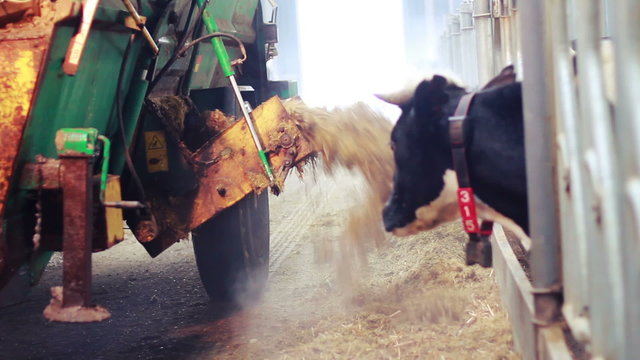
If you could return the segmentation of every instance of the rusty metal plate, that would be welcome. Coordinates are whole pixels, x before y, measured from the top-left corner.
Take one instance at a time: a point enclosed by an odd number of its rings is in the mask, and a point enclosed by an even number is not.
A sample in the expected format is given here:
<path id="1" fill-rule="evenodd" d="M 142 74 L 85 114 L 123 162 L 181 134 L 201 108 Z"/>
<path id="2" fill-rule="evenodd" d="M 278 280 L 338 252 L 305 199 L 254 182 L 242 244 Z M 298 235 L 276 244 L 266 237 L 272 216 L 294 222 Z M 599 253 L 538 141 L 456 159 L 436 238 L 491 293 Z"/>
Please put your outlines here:
<path id="1" fill-rule="evenodd" d="M 0 95 L 0 144 L 0 273 L 2 273 L 8 259 L 8 246 L 5 242 L 3 220 L 9 190 L 16 166 L 21 144 L 35 96 L 39 75 L 50 43 L 54 25 L 57 21 L 73 14 L 75 1 L 68 0 L 62 0 L 55 2 L 42 2 L 38 11 L 34 11 L 41 16 L 27 17 L 0 29 Z"/>
<path id="2" fill-rule="evenodd" d="M 257 151 L 244 119 L 242 119 L 226 130 L 218 137 L 205 144 L 196 154 L 196 159 L 202 161 L 217 161 L 211 167 L 207 168 L 199 182 L 199 188 L 193 204 L 191 220 L 189 228 L 193 229 L 226 208 L 234 204 L 252 191 L 259 193 L 269 186 L 269 181 L 265 174 Z M 312 154 L 311 145 L 305 141 L 287 112 L 278 98 L 273 97 L 252 111 L 255 126 L 263 144 L 269 155 L 269 159 L 277 177 L 278 186 L 282 189 L 287 171 L 282 170 L 288 160 L 286 168 Z"/>
<path id="3" fill-rule="evenodd" d="M 151 256 L 155 257 L 178 240 L 187 238 L 189 232 L 225 209 L 233 205 L 251 192 L 259 193 L 269 187 L 269 181 L 265 173 L 251 135 L 244 120 L 241 119 L 203 145 L 193 156 L 191 162 L 198 177 L 198 189 L 184 195 L 176 196 L 155 192 L 150 189 L 147 195 L 153 215 L 159 227 L 157 235 L 151 242 L 138 238 Z M 279 189 L 283 189 L 285 178 L 293 167 L 297 166 L 315 154 L 308 142 L 299 131 L 294 120 L 284 108 L 278 97 L 273 97 L 256 108 L 252 113 L 254 124 L 276 176 L 276 182 Z M 128 224 L 135 230 L 139 225 L 133 221 Z"/>
<path id="4" fill-rule="evenodd" d="M 25 163 L 20 174 L 20 179 L 18 185 L 20 189 L 35 190 L 41 189 L 46 190 L 57 189 L 61 187 L 60 160 L 58 159 L 43 158 L 41 163 Z"/>
<path id="5" fill-rule="evenodd" d="M 10 182 L 13 175 L 24 131 L 26 126 L 32 98 L 34 94 L 39 70 L 45 51 L 46 39 L 42 38 L 23 40 L 8 40 L 0 41 L 0 87 L 2 91 L 2 99 L 0 103 L 0 154 L 0 219 L 3 218 L 6 203 L 10 186 Z M 4 267 L 6 252 L 6 244 L 4 244 L 3 227 L 0 222 L 0 273 Z"/>
<path id="6" fill-rule="evenodd" d="M 0 145 L 0 217 L 3 212 L 10 180 L 12 176 L 22 137 L 26 125 L 32 97 L 34 93 L 39 69 L 44 52 L 43 39 L 33 40 L 7 40 L 0 42 L 0 61 L 3 65 L 0 69 L 0 86 L 2 90 L 2 101 L 0 105 L 0 137 L 3 141 Z"/>

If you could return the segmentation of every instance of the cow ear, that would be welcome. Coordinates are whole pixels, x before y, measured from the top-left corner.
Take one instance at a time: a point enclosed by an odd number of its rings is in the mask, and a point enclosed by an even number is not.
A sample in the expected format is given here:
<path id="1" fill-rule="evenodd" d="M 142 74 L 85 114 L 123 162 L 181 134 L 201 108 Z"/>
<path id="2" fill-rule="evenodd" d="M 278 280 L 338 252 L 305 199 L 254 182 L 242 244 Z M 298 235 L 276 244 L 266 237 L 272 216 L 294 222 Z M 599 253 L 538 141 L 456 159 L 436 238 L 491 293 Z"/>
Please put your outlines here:
<path id="1" fill-rule="evenodd" d="M 495 87 L 512 83 L 516 81 L 516 76 L 515 69 L 513 65 L 509 65 L 503 69 L 500 73 L 486 84 L 482 89 L 483 90 Z"/>
<path id="2" fill-rule="evenodd" d="M 415 98 L 415 108 L 420 113 L 428 115 L 439 113 L 444 105 L 448 103 L 450 97 L 446 94 L 445 89 L 448 83 L 447 79 L 436 74 L 430 81 L 424 81 L 417 87 L 414 98 Z"/>

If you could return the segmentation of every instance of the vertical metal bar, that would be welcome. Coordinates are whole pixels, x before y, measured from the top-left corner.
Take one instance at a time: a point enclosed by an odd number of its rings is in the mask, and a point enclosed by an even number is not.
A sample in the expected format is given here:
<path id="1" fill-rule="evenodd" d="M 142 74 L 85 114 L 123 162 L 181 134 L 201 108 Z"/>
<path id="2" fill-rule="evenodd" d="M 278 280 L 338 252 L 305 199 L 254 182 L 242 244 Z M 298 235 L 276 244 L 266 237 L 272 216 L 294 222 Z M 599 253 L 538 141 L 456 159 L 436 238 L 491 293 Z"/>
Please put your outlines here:
<path id="1" fill-rule="evenodd" d="M 492 50 L 494 59 L 493 64 L 493 74 L 498 73 L 504 66 L 502 61 L 503 57 L 503 51 L 501 37 L 501 27 L 500 14 L 501 8 L 499 3 L 493 0 L 490 3 L 491 22 L 492 28 Z"/>
<path id="2" fill-rule="evenodd" d="M 611 19 L 612 17 L 610 13 L 611 7 L 610 0 L 601 0 L 601 7 L 603 14 L 601 18 L 601 34 L 606 37 L 610 37 L 612 28 Z"/>
<path id="3" fill-rule="evenodd" d="M 474 19 L 476 32 L 478 78 L 479 84 L 485 84 L 491 79 L 494 74 L 493 66 L 494 68 L 494 55 L 492 47 L 492 22 L 490 4 L 490 0 L 474 0 Z"/>
<path id="4" fill-rule="evenodd" d="M 92 166 L 92 158 L 87 156 L 60 156 L 62 169 L 63 211 L 63 238 L 63 307 L 78 306 L 89 306 L 91 298 L 91 246 L 93 225 L 92 196 L 92 178 L 91 174 Z"/>
<path id="5" fill-rule="evenodd" d="M 581 163 L 578 109 L 574 76 L 573 59 L 568 49 L 570 47 L 567 0 L 549 2 L 546 14 L 550 21 L 549 28 L 554 35 L 551 39 L 554 74 L 554 95 L 556 99 L 555 116 L 557 124 L 557 135 L 556 139 L 558 151 L 558 181 L 562 237 L 562 250 L 563 292 L 564 296 L 563 313 L 575 338 L 583 342 L 589 341 L 591 334 L 589 321 L 586 316 L 589 308 L 587 279 L 591 277 L 587 264 L 588 237 L 592 237 L 595 232 L 594 225 L 587 220 L 587 203 L 584 192 L 585 185 L 584 171 Z"/>
<path id="6" fill-rule="evenodd" d="M 593 24 L 600 24 L 600 1 L 577 0 L 576 4 L 582 15 L 576 19 L 577 40 L 578 80 L 580 84 L 579 95 L 581 110 L 582 136 L 585 141 L 583 152 L 584 161 L 587 167 L 593 198 L 593 212 L 591 218 L 597 225 L 597 239 L 592 244 L 594 250 L 589 260 L 596 278 L 591 287 L 591 299 L 593 303 L 593 318 L 607 319 L 601 323 L 602 328 L 598 329 L 594 327 L 593 355 L 608 358 L 630 358 L 624 355 L 625 293 L 621 258 L 623 254 L 621 250 L 621 229 L 620 218 L 621 192 L 618 183 L 618 167 L 609 106 L 606 100 L 600 48 L 601 38 L 600 27 Z"/>
<path id="7" fill-rule="evenodd" d="M 576 14 L 572 11 L 568 11 L 567 15 L 569 38 L 571 40 L 575 40 L 576 36 L 576 18 L 580 14 Z M 567 5 L 569 9 L 575 9 L 575 0 L 567 0 Z"/>
<path id="8" fill-rule="evenodd" d="M 517 0 L 510 0 L 511 22 L 512 28 L 511 28 L 513 44 L 513 49 L 512 60 L 517 74 L 521 74 L 522 70 L 521 42 L 520 19 L 520 12 L 518 11 Z"/>
<path id="9" fill-rule="evenodd" d="M 513 38 L 512 29 L 511 12 L 508 0 L 502 0 L 500 8 L 500 15 L 499 22 L 500 20 L 501 42 L 502 56 L 500 69 L 510 64 L 514 64 L 513 53 L 514 52 L 513 45 L 514 45 Z"/>
<path id="10" fill-rule="evenodd" d="M 543 325 L 554 321 L 559 311 L 559 298 L 558 293 L 561 282 L 558 233 L 558 215 L 554 182 L 553 127 L 551 112 L 550 86 L 553 81 L 548 55 L 543 1 L 526 1 L 521 4 L 522 13 L 527 15 L 522 17 L 522 52 L 524 72 L 523 89 L 525 132 L 525 147 L 527 162 L 527 172 L 530 232 L 532 243 L 530 259 L 532 283 L 534 290 L 535 316 L 538 324 Z"/>
<path id="11" fill-rule="evenodd" d="M 448 30 L 448 26 L 445 26 L 445 29 L 443 33 L 440 38 L 440 45 L 439 49 L 442 56 L 437 57 L 437 65 L 444 68 L 451 69 L 452 67 L 451 54 L 451 38 Z"/>
<path id="12" fill-rule="evenodd" d="M 449 26 L 451 39 L 452 53 L 452 63 L 453 71 L 458 74 L 462 74 L 462 60 L 461 43 L 460 20 L 459 15 L 455 14 L 451 14 L 449 17 Z"/>
<path id="13" fill-rule="evenodd" d="M 640 177 L 640 108 L 638 104 L 638 96 L 640 92 L 640 2 L 633 0 L 617 0 L 615 10 L 615 35 L 616 39 L 615 48 L 615 81 L 617 85 L 616 127 L 618 138 L 618 143 L 621 147 L 621 169 L 625 171 L 628 179 Z M 637 230 L 640 224 L 634 224 Z"/>
<path id="14" fill-rule="evenodd" d="M 460 25 L 462 42 L 463 44 L 462 49 L 463 75 L 465 82 L 470 88 L 474 88 L 478 87 L 477 68 L 477 55 L 475 37 L 475 32 L 473 20 L 473 6 L 472 2 L 466 0 L 461 4 L 460 11 Z"/>
<path id="15" fill-rule="evenodd" d="M 625 311 L 627 321 L 625 329 L 626 341 L 624 345 L 628 356 L 640 353 L 640 308 L 637 304 L 640 294 L 640 263 L 637 258 L 640 251 L 640 108 L 637 103 L 640 92 L 640 2 L 636 0 L 618 0 L 610 7 L 613 11 L 614 19 L 611 23 L 611 28 L 615 41 L 615 77 L 617 88 L 615 127 L 621 174 L 621 186 L 624 193 L 624 208 L 622 212 L 622 260 L 624 267 L 624 283 L 628 299 Z"/>

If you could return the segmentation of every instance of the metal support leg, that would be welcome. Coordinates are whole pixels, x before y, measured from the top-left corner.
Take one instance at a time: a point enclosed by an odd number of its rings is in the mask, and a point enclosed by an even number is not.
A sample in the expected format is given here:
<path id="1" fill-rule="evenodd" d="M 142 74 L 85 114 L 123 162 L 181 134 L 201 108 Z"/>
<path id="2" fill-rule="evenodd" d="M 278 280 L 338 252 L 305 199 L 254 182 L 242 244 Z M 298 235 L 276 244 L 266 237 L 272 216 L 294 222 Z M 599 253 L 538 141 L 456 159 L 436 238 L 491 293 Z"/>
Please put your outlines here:
<path id="1" fill-rule="evenodd" d="M 53 321 L 74 322 L 86 322 L 99 321 L 109 318 L 111 314 L 105 309 L 97 306 L 91 307 L 91 266 L 93 214 L 92 183 L 92 167 L 93 161 L 91 156 L 60 156 L 62 169 L 63 211 L 64 221 L 63 238 L 63 288 L 55 287 L 51 289 L 53 299 L 44 312 L 44 316 Z"/>
<path id="2" fill-rule="evenodd" d="M 76 306 L 89 306 L 91 299 L 91 240 L 93 219 L 92 212 L 91 166 L 92 162 L 90 157 L 61 157 L 62 168 L 63 210 L 64 227 L 63 237 L 63 307 Z"/>

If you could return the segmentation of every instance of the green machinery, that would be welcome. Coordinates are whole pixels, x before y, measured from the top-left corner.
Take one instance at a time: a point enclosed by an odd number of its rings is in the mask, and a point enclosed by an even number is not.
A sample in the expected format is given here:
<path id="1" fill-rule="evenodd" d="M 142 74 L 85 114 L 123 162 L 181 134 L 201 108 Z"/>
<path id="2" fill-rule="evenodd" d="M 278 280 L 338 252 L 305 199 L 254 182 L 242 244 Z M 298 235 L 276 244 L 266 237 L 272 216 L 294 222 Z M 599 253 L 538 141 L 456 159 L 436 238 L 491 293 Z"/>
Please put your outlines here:
<path id="1" fill-rule="evenodd" d="M 0 19 L 0 37 L 0 86 L 3 90 L 0 109 L 0 306 L 19 301 L 40 277 L 53 251 L 64 251 L 63 287 L 52 292 L 54 300 L 44 313 L 49 319 L 65 321 L 95 321 L 109 316 L 106 310 L 90 306 L 91 278 L 91 252 L 105 250 L 123 240 L 123 220 L 152 257 L 191 233 L 201 278 L 211 298 L 232 301 L 235 288 L 249 282 L 265 283 L 268 263 L 268 206 L 265 188 L 279 191 L 290 168 L 313 153 L 277 98 L 295 95 L 295 83 L 268 81 L 266 67 L 278 37 L 274 22 L 264 22 L 260 0 L 138 0 L 134 3 L 117 0 L 37 0 L 14 2 L 7 0 Z M 235 65 L 233 86 L 226 80 Z"/>

